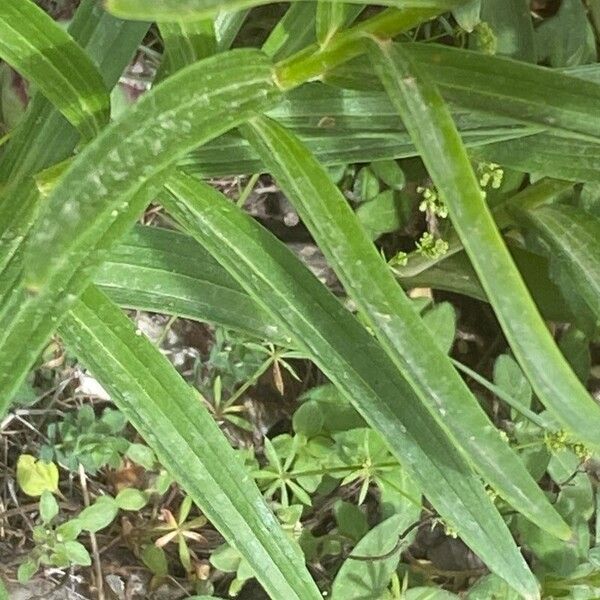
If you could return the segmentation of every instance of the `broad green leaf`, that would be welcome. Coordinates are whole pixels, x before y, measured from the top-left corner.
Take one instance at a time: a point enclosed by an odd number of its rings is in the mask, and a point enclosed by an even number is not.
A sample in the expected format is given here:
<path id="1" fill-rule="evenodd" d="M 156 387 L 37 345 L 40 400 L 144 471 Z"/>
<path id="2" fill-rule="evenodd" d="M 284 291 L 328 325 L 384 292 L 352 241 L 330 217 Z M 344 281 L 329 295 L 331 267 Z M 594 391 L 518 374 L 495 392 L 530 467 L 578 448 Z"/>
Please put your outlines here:
<path id="1" fill-rule="evenodd" d="M 380 598 L 387 588 L 400 560 L 400 549 L 385 558 L 376 558 L 388 554 L 397 546 L 398 538 L 412 523 L 402 515 L 394 515 L 377 525 L 364 536 L 353 549 L 351 555 L 344 561 L 333 582 L 331 593 L 332 600 L 361 600 L 367 598 Z M 361 560 L 352 559 L 353 555 L 360 556 Z M 369 556 L 376 557 L 371 560 L 364 560 Z"/>
<path id="2" fill-rule="evenodd" d="M 90 138 L 97 134 L 108 121 L 109 113 L 109 97 L 102 78 L 90 59 L 67 33 L 49 16 L 29 0 L 3 0 L 0 4 L 0 57 L 33 83 L 85 137 Z"/>
<path id="3" fill-rule="evenodd" d="M 24 454 L 19 457 L 17 464 L 17 482 L 24 493 L 30 496 L 40 496 L 46 491 L 55 493 L 58 489 L 58 480 L 59 478 L 57 465 L 52 462 L 47 463 L 37 459 L 33 456 Z"/>
<path id="4" fill-rule="evenodd" d="M 458 596 L 452 593 L 442 589 L 433 587 L 415 587 L 407 590 L 403 595 L 403 600 L 458 600 Z"/>
<path id="5" fill-rule="evenodd" d="M 536 30 L 535 34 L 538 51 L 538 61 L 544 61 L 555 67 L 571 66 L 596 61 L 596 54 L 595 35 L 587 16 L 587 12 L 581 0 L 563 0 L 556 14 L 552 17 L 544 20 Z"/>
<path id="6" fill-rule="evenodd" d="M 495 384 L 528 409 L 530 407 L 532 399 L 532 389 L 521 369 L 514 359 L 509 354 L 502 354 L 496 360 L 494 364 L 493 378 Z"/>
<path id="7" fill-rule="evenodd" d="M 486 22 L 490 27 L 496 39 L 496 54 L 509 56 L 517 60 L 534 63 L 536 62 L 536 51 L 532 18 L 528 0 L 481 0 L 481 20 Z"/>
<path id="8" fill-rule="evenodd" d="M 182 19 L 211 17 L 221 10 L 233 11 L 272 3 L 274 0 L 161 0 L 160 5 L 153 0 L 106 0 L 107 10 L 120 17 L 130 19 L 166 21 L 174 21 Z M 432 8 L 439 11 L 448 10 L 461 3 L 462 0 L 378 0 L 376 4 L 401 8 Z M 344 0 L 349 3 L 362 4 L 362 0 Z M 340 0 L 329 0 L 336 3 Z"/>
<path id="9" fill-rule="evenodd" d="M 541 401 L 573 436 L 595 449 L 599 448 L 600 409 L 581 384 L 562 356 L 538 311 L 519 273 L 514 264 L 485 202 L 465 149 L 447 108 L 437 89 L 423 75 L 406 52 L 398 45 L 390 44 L 380 45 L 372 44 L 372 55 L 374 65 L 412 136 L 433 181 L 447 205 L 452 222 L 466 250 L 512 349 Z"/>
<path id="10" fill-rule="evenodd" d="M 298 139 L 272 121 L 263 118 L 252 120 L 241 129 L 262 156 L 279 185 L 295 208 L 358 308 L 404 378 L 433 417 L 446 432 L 457 448 L 461 449 L 485 480 L 516 509 L 558 536 L 569 536 L 568 531 L 517 457 L 502 438 L 451 363 L 440 345 L 448 343 L 437 339 L 418 315 L 369 238 L 365 234 L 345 198 L 329 177 L 327 171 L 317 163 Z"/>
<path id="11" fill-rule="evenodd" d="M 456 313 L 451 303 L 447 302 L 442 302 L 426 312 L 423 316 L 423 321 L 427 328 L 431 333 L 437 344 L 445 354 L 449 353 L 453 345 L 456 332 Z"/>
<path id="12" fill-rule="evenodd" d="M 519 222 L 539 236 L 548 257 L 555 264 L 555 268 L 566 272 L 578 295 L 583 299 L 598 321 L 600 321 L 600 219 L 567 205 L 555 204 L 540 206 L 531 210 L 519 210 L 518 206 L 514 207 Z"/>
<path id="13" fill-rule="evenodd" d="M 246 470 L 197 394 L 181 377 L 150 341 L 136 333 L 133 325 L 120 310 L 101 293 L 90 288 L 62 323 L 61 332 L 68 346 L 94 374 L 108 391 L 115 403 L 155 451 L 160 461 L 176 478 L 205 514 L 230 543 L 234 544 L 252 566 L 258 579 L 274 599 L 318 599 L 320 594 L 304 566 L 301 553 L 283 532 Z"/>
<path id="14" fill-rule="evenodd" d="M 386 190 L 371 200 L 362 204 L 357 208 L 356 213 L 357 218 L 365 231 L 371 239 L 376 239 L 385 233 L 396 231 L 408 220 L 408 215 L 403 214 L 402 205 L 410 205 L 410 199 L 392 190 Z"/>
<path id="15" fill-rule="evenodd" d="M 113 498 L 109 496 L 100 496 L 94 503 L 87 507 L 78 515 L 77 520 L 82 529 L 91 532 L 96 532 L 110 525 L 117 515 L 119 507 Z"/>
<path id="16" fill-rule="evenodd" d="M 1 413 L 5 411 L 9 400 L 61 318 L 86 286 L 93 271 L 104 259 L 106 251 L 134 222 L 158 189 L 165 170 L 193 147 L 215 137 L 246 119 L 256 111 L 264 110 L 277 100 L 279 93 L 274 83 L 271 64 L 262 53 L 252 50 L 237 50 L 206 59 L 181 70 L 145 95 L 127 111 L 121 120 L 111 125 L 78 155 L 47 200 L 29 242 L 24 262 L 26 266 L 24 285 L 9 296 L 0 310 L 0 389 L 2 393 Z"/>
<path id="17" fill-rule="evenodd" d="M 452 14 L 460 27 L 469 33 L 472 32 L 476 25 L 477 25 L 481 22 L 480 15 L 482 0 L 469 0 L 469 1 L 453 9 Z"/>
<path id="18" fill-rule="evenodd" d="M 591 366 L 590 341 L 586 335 L 581 331 L 572 326 L 563 334 L 559 342 L 559 347 L 563 355 L 571 367 L 583 384 L 586 384 L 590 374 Z"/>
<path id="19" fill-rule="evenodd" d="M 215 25 L 215 32 L 217 43 L 217 47 L 219 51 L 224 51 L 230 49 L 244 22 L 250 10 L 242 10 L 229 12 L 225 11 L 218 14 L 214 21 Z"/>
<path id="20" fill-rule="evenodd" d="M 162 199 L 169 210 L 223 266 L 264 310 L 291 333 L 292 343 L 314 361 L 371 425 L 381 434 L 391 450 L 436 509 L 489 566 L 531 597 L 537 598 L 537 591 L 503 521 L 493 507 L 472 469 L 418 399 L 381 348 L 364 328 L 285 246 L 211 187 L 179 173 L 170 179 L 166 187 L 174 197 Z"/>
<path id="21" fill-rule="evenodd" d="M 503 580 L 492 574 L 485 576 L 477 581 L 471 588 L 466 596 L 467 600 L 488 600 L 492 599 L 505 600 L 520 600 L 520 596 L 515 592 L 509 588 Z"/>

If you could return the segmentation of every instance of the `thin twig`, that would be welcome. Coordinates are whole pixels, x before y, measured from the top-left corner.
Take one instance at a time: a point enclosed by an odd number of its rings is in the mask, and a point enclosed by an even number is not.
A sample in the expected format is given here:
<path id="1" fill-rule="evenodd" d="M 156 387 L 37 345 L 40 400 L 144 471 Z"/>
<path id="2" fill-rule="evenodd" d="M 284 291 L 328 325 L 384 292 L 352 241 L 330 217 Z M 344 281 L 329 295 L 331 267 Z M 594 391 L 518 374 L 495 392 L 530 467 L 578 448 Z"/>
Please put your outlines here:
<path id="1" fill-rule="evenodd" d="M 95 583 L 98 594 L 98 600 L 105 600 L 103 585 L 103 580 L 101 560 L 99 554 L 97 540 L 94 532 L 90 532 L 90 540 L 92 551 L 92 555 L 95 578 Z M 79 475 L 82 491 L 84 503 L 87 508 L 90 504 L 90 497 L 87 486 L 87 482 L 84 467 L 80 463 L 79 468 Z"/>

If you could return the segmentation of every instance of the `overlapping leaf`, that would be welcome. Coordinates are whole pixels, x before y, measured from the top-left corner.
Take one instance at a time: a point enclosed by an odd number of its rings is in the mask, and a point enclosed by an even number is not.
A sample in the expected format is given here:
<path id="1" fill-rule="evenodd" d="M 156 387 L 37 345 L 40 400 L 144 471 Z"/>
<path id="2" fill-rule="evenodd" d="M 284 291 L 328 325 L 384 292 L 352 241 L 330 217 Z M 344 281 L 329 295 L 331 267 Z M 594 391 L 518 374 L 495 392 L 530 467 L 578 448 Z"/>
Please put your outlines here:
<path id="1" fill-rule="evenodd" d="M 107 0 L 107 9 L 117 16 L 129 19 L 156 20 L 161 21 L 176 21 L 184 18 L 203 18 L 213 16 L 221 10 L 234 11 L 272 3 L 274 0 L 161 0 L 160 4 L 153 0 Z M 439 11 L 448 10 L 465 0 L 378 0 L 376 4 L 401 8 L 432 8 Z M 362 0 L 344 0 L 348 3 L 363 4 Z M 340 0 L 329 0 L 336 3 Z"/>
<path id="2" fill-rule="evenodd" d="M 384 352 L 366 330 L 298 261 L 289 250 L 212 188 L 180 173 L 170 178 L 166 187 L 174 196 L 164 200 L 170 211 L 224 267 L 250 295 L 255 302 L 266 310 L 275 321 L 287 330 L 296 346 L 305 352 L 344 393 L 370 424 L 381 433 L 392 450 L 438 511 L 490 567 L 530 598 L 538 598 L 536 583 L 516 549 L 509 533 L 468 464 L 415 395 Z"/>
<path id="3" fill-rule="evenodd" d="M 134 326 L 121 310 L 100 292 L 90 287 L 65 318 L 60 330 L 68 346 L 94 374 L 119 408 L 154 450 L 162 465 L 166 467 L 224 536 L 246 559 L 272 599 L 316 600 L 322 596 L 305 567 L 301 550 L 286 535 L 267 506 L 251 477 L 204 405 L 198 393 L 184 381 L 168 361 L 148 339 L 136 334 Z"/>
<path id="4" fill-rule="evenodd" d="M 447 108 L 437 89 L 414 64 L 410 54 L 397 44 L 377 44 L 373 41 L 371 54 L 376 69 L 411 134 L 434 183 L 448 207 L 450 216 L 499 320 L 512 349 L 528 377 L 539 398 L 573 437 L 596 449 L 600 447 L 600 409 L 581 384 L 562 356 L 538 312 L 522 279 L 511 258 L 484 200 L 465 149 Z"/>
<path id="5" fill-rule="evenodd" d="M 279 93 L 274 83 L 271 64 L 262 53 L 251 50 L 238 50 L 199 62 L 180 71 L 147 94 L 125 114 L 123 118 L 109 127 L 79 154 L 48 199 L 30 242 L 26 265 L 25 283 L 29 296 L 21 288 L 7 298 L 0 317 L 2 332 L 0 339 L 0 386 L 4 411 L 8 401 L 63 315 L 85 287 L 93 270 L 104 259 L 103 252 L 129 228 L 157 190 L 164 170 L 193 147 L 217 136 L 247 118 L 256 110 L 264 110 L 275 102 Z"/>
<path id="6" fill-rule="evenodd" d="M 524 466 L 502 438 L 436 341 L 393 276 L 347 202 L 324 168 L 314 159 L 300 141 L 272 120 L 256 118 L 242 128 L 244 134 L 259 152 L 277 182 L 295 208 L 376 336 L 422 403 L 457 447 L 462 450 L 485 480 L 514 507 L 540 526 L 560 536 L 568 537 L 570 533 Z"/>
<path id="7" fill-rule="evenodd" d="M 109 118 L 109 97 L 101 76 L 88 57 L 69 35 L 45 13 L 30 0 L 3 0 L 0 4 L 0 57 L 33 83 L 86 137 L 90 138 L 97 134 Z"/>
<path id="8" fill-rule="evenodd" d="M 554 268 L 568 274 L 570 282 L 600 323 L 600 220 L 571 206 L 557 204 L 550 206 L 542 206 L 529 210 L 520 210 L 515 206 L 516 213 L 524 225 L 538 234 L 546 247 L 549 258 L 555 263 Z"/>

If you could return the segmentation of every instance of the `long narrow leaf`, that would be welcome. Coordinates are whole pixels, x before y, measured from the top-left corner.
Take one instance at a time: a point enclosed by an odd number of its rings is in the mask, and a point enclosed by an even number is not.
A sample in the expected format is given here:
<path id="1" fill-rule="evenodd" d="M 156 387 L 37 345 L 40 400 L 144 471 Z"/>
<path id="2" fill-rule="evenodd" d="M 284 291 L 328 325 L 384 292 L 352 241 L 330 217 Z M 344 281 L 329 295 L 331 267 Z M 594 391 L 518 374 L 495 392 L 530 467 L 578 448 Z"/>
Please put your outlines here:
<path id="1" fill-rule="evenodd" d="M 131 226 L 158 188 L 164 171 L 193 147 L 215 137 L 246 119 L 255 111 L 265 110 L 277 100 L 279 93 L 275 85 L 270 61 L 258 51 L 237 50 L 202 61 L 181 70 L 147 94 L 79 154 L 53 191 L 31 237 L 25 262 L 26 270 L 25 282 L 29 297 L 21 287 L 8 298 L 0 316 L 0 386 L 3 412 L 13 393 L 65 312 L 85 288 L 93 271 L 103 260 L 105 251 Z"/>
<path id="2" fill-rule="evenodd" d="M 68 34 L 49 16 L 29 0 L 3 0 L 0 4 L 0 57 L 7 62 L 38 87 L 41 92 L 62 112 L 65 117 L 87 137 L 94 137 L 107 122 L 109 115 L 109 97 L 101 76 L 88 57 Z"/>
<path id="3" fill-rule="evenodd" d="M 543 206 L 530 210 L 523 210 L 516 206 L 515 211 L 523 224 L 537 233 L 547 247 L 549 259 L 555 263 L 554 268 L 568 273 L 571 282 L 579 295 L 594 314 L 598 322 L 600 322 L 600 219 L 584 213 L 570 206 L 556 204 L 552 206 Z"/>
<path id="4" fill-rule="evenodd" d="M 513 262 L 486 204 L 464 147 L 446 105 L 437 90 L 413 63 L 409 55 L 398 45 L 372 43 L 372 58 L 376 69 L 410 132 L 434 182 L 448 206 L 451 218 L 499 320 L 512 349 L 531 382 L 540 400 L 569 431 L 572 436 L 595 449 L 600 448 L 600 409 L 587 392 L 562 356 L 531 298 L 527 288 Z"/>
<path id="5" fill-rule="evenodd" d="M 167 188 L 175 197 L 163 199 L 169 209 L 230 273 L 258 304 L 289 332 L 295 344 L 309 356 L 348 398 L 374 428 L 378 430 L 434 506 L 485 562 L 528 598 L 539 598 L 536 583 L 516 549 L 505 525 L 486 497 L 479 480 L 435 420 L 419 401 L 382 349 L 358 322 L 281 243 L 212 188 L 180 173 L 169 180 Z"/>
<path id="6" fill-rule="evenodd" d="M 135 227 L 117 247 L 113 249 L 94 277 L 94 283 L 121 306 L 165 313 L 218 324 L 275 342 L 285 342 L 287 335 L 247 294 L 213 257 L 190 237 L 177 232 L 151 227 Z"/>
<path id="7" fill-rule="evenodd" d="M 342 282 L 346 290 L 368 322 L 373 331 L 419 399 L 457 447 L 461 449 L 484 479 L 515 508 L 541 527 L 559 536 L 570 537 L 569 529 L 553 508 L 519 459 L 502 438 L 444 352 L 439 348 L 435 338 L 415 311 L 413 305 L 393 276 L 347 202 L 324 168 L 314 159 L 300 141 L 272 120 L 257 117 L 243 127 L 242 131 L 258 151 Z"/>
<path id="8" fill-rule="evenodd" d="M 204 405 L 198 393 L 182 379 L 169 362 L 147 338 L 137 334 L 131 321 L 99 291 L 89 288 L 63 321 L 60 331 L 67 345 L 100 381 L 115 403 L 155 451 L 159 460 L 180 483 L 229 543 L 238 549 L 252 567 L 258 579 L 274 599 L 316 600 L 321 597 L 305 566 L 301 550 L 292 543 L 268 508 L 251 477 Z"/>
<path id="9" fill-rule="evenodd" d="M 160 4 L 154 0 L 106 0 L 107 9 L 117 16 L 129 19 L 172 21 L 188 18 L 201 18 L 210 17 L 222 10 L 233 11 L 273 3 L 273 0 L 161 0 Z M 378 0 L 376 4 L 401 8 L 432 8 L 438 10 L 448 10 L 465 0 Z M 348 3 L 363 4 L 362 0 L 344 0 Z M 329 0 L 337 3 L 340 0 Z"/>

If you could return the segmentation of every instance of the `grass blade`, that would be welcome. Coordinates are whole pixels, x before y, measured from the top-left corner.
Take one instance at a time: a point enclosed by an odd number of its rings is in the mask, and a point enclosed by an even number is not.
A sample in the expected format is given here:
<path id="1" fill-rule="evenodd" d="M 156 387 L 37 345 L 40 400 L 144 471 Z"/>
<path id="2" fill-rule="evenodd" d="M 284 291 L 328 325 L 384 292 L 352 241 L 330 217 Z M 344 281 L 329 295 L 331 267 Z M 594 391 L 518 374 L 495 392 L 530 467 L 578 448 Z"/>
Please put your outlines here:
<path id="1" fill-rule="evenodd" d="M 29 0 L 3 0 L 0 6 L 0 57 L 33 83 L 85 137 L 90 138 L 97 134 L 109 120 L 109 97 L 101 76 L 89 58 L 68 34 L 49 16 Z"/>
<path id="2" fill-rule="evenodd" d="M 305 352 L 343 392 L 369 423 L 381 433 L 391 449 L 439 512 L 490 567 L 504 577 L 529 598 L 539 598 L 536 583 L 516 549 L 505 525 L 485 494 L 477 477 L 430 414 L 422 405 L 387 356 L 366 330 L 281 243 L 212 188 L 180 173 L 168 181 L 167 188 L 174 197 L 164 199 L 169 209 L 273 319 L 289 331 L 295 345 Z"/>
<path id="3" fill-rule="evenodd" d="M 374 65 L 413 138 L 433 181 L 447 205 L 452 222 L 461 239 L 513 351 L 528 377 L 540 400 L 575 439 L 582 441 L 592 449 L 600 448 L 598 433 L 600 429 L 600 408 L 589 395 L 562 356 L 531 298 L 526 286 L 512 260 L 484 200 L 465 149 L 447 108 L 435 86 L 425 79 L 402 47 L 391 43 L 379 44 L 372 42 L 372 57 Z"/>
<path id="4" fill-rule="evenodd" d="M 167 468 L 229 542 L 240 551 L 253 568 L 258 579 L 274 599 L 316 600 L 321 597 L 305 566 L 301 551 L 286 535 L 266 505 L 257 487 L 195 391 L 179 375 L 168 361 L 148 339 L 137 334 L 133 325 L 123 312 L 93 287 L 86 291 L 65 319 L 60 329 L 67 345 L 94 374 L 109 393 L 115 403 L 151 446 L 163 466 Z"/>
<path id="5" fill-rule="evenodd" d="M 182 19 L 204 18 L 213 16 L 221 10 L 232 11 L 254 7 L 272 3 L 274 0 L 162 0 L 159 5 L 153 0 L 106 0 L 107 10 L 122 18 L 130 19 L 168 21 L 176 21 Z M 390 6 L 400 8 L 433 8 L 437 10 L 449 10 L 462 2 L 459 0 L 378 0 L 377 4 L 384 6 Z M 362 0 L 344 0 L 349 3 L 362 4 Z M 329 0 L 336 3 L 340 0 Z"/>
<path id="6" fill-rule="evenodd" d="M 553 508 L 519 459 L 502 438 L 436 341 L 393 276 L 390 270 L 361 226 L 354 212 L 327 172 L 310 154 L 300 141 L 272 120 L 255 118 L 241 130 L 258 151 L 342 282 L 346 290 L 397 367 L 423 404 L 456 446 L 470 459 L 478 472 L 511 505 L 541 527 L 561 537 L 570 537 L 569 529 Z"/>
<path id="7" fill-rule="evenodd" d="M 213 20 L 209 19 L 201 19 L 192 21 L 182 21 L 159 24 L 159 29 L 165 46 L 163 59 L 157 79 L 161 79 L 183 67 L 203 58 L 210 56 L 216 52 L 217 45 Z"/>
<path id="8" fill-rule="evenodd" d="M 184 234 L 153 227 L 135 227 L 113 251 L 94 276 L 94 281 L 112 300 L 125 307 L 166 313 L 218 324 L 284 345 L 287 335 L 247 294 L 213 257 L 190 237 Z"/>
<path id="9" fill-rule="evenodd" d="M 566 272 L 577 292 L 594 314 L 598 322 L 600 322 L 600 219 L 580 211 L 571 206 L 557 204 L 549 206 L 541 206 L 531 210 L 522 210 L 517 206 L 513 207 L 520 222 L 527 228 L 538 234 L 547 250 L 547 255 L 556 268 Z"/>
<path id="10" fill-rule="evenodd" d="M 198 62 L 180 71 L 142 97 L 119 121 L 110 126 L 78 155 L 48 198 L 43 212 L 30 239 L 26 258 L 25 286 L 31 293 L 26 297 L 23 288 L 10 295 L 0 316 L 0 385 L 3 413 L 10 398 L 62 316 L 86 286 L 93 271 L 103 260 L 107 248 L 130 227 L 159 187 L 159 179 L 170 165 L 195 146 L 213 138 L 243 121 L 256 111 L 265 110 L 277 100 L 279 93 L 274 83 L 271 63 L 262 53 L 251 50 L 237 50 Z"/>
<path id="11" fill-rule="evenodd" d="M 360 13 L 364 10 L 364 5 L 353 5 L 347 2 L 333 2 L 325 0 L 318 0 L 316 10 L 316 34 L 317 40 L 321 46 L 326 46 L 334 35 L 357 18 Z"/>

